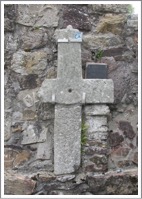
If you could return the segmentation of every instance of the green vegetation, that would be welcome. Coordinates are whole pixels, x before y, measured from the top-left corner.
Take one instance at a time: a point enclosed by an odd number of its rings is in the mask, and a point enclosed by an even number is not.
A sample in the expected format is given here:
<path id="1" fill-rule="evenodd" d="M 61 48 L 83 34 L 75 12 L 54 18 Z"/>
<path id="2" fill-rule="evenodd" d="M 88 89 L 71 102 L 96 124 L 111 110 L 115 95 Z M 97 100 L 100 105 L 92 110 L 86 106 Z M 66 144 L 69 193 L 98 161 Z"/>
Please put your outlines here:
<path id="1" fill-rule="evenodd" d="M 103 56 L 103 50 L 98 50 L 95 56 L 96 60 L 97 61 L 101 61 L 101 59 Z"/>
<path id="2" fill-rule="evenodd" d="M 82 122 L 81 129 L 81 147 L 83 147 L 87 142 L 87 137 L 86 133 L 88 128 L 88 125 L 85 124 L 85 122 Z M 83 148 L 82 151 L 83 153 Z"/>
<path id="3" fill-rule="evenodd" d="M 128 4 L 128 12 L 129 14 L 133 14 L 134 12 L 134 7 L 130 4 Z"/>

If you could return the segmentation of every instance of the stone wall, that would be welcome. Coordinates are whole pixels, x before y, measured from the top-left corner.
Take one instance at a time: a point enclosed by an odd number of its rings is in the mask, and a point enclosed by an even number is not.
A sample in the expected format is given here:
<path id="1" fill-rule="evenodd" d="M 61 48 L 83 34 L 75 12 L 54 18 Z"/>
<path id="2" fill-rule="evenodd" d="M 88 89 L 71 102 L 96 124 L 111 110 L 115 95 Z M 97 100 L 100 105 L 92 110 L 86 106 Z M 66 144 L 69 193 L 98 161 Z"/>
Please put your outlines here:
<path id="1" fill-rule="evenodd" d="M 5 61 L 4 66 L 5 70 L 4 74 L 5 78 L 5 130 L 4 134 L 5 148 L 5 194 L 20 195 L 30 194 L 43 195 L 73 194 L 78 195 L 102 194 L 107 195 L 122 195 L 137 194 L 138 139 L 137 131 L 138 109 L 138 22 L 137 15 L 130 14 L 128 5 L 47 5 L 24 5 L 5 5 L 5 22 L 4 26 L 5 30 Z M 103 140 L 100 144 L 93 141 L 87 141 L 83 146 L 82 161 L 87 158 L 87 165 L 82 164 L 78 172 L 70 175 L 62 176 L 55 176 L 53 172 L 53 160 L 54 106 L 47 103 L 41 103 L 36 94 L 44 79 L 49 78 L 56 78 L 57 74 L 57 44 L 54 37 L 54 33 L 56 29 L 66 28 L 67 25 L 71 25 L 83 32 L 82 53 L 82 61 L 83 77 L 85 77 L 86 62 L 98 62 L 107 63 L 108 67 L 108 78 L 113 79 L 114 83 L 115 100 L 114 104 L 109 105 L 110 112 L 103 107 L 106 112 L 108 122 L 107 139 L 107 147 L 103 145 Z M 103 52 L 100 57 L 99 52 Z M 100 117 L 97 122 L 100 123 Z M 116 185 L 121 184 L 119 188 Z"/>

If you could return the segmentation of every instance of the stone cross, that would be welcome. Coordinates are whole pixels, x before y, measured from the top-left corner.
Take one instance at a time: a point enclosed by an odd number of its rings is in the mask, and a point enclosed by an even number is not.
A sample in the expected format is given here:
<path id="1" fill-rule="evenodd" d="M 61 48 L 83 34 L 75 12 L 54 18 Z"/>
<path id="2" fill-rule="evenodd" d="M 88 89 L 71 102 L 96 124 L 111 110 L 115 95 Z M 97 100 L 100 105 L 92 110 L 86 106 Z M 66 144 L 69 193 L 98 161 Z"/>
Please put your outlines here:
<path id="1" fill-rule="evenodd" d="M 54 174 L 66 174 L 71 173 L 75 171 L 79 168 L 81 160 L 81 118 L 82 112 L 81 112 L 83 104 L 98 104 L 113 103 L 113 83 L 111 79 L 82 79 L 81 51 L 82 33 L 78 30 L 73 28 L 69 25 L 66 29 L 56 30 L 55 35 L 58 42 L 58 60 L 57 75 L 57 79 L 46 79 L 44 80 L 40 89 L 37 95 L 41 98 L 42 102 L 54 103 L 55 105 L 54 137 Z"/>

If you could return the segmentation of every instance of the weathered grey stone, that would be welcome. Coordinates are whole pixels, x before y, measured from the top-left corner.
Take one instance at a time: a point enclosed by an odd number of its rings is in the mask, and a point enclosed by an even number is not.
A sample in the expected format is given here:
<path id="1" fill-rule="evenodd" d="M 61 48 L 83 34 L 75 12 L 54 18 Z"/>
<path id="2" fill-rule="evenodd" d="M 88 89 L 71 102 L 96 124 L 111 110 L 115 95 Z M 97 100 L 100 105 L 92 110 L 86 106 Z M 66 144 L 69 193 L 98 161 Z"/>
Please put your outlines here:
<path id="1" fill-rule="evenodd" d="M 33 120 L 37 119 L 37 113 L 35 111 L 29 110 L 24 110 L 23 113 L 23 120 Z"/>
<path id="2" fill-rule="evenodd" d="M 57 69 L 54 67 L 52 67 L 48 69 L 47 72 L 47 79 L 53 79 L 57 77 Z"/>
<path id="3" fill-rule="evenodd" d="M 54 36 L 58 41 L 58 66 L 57 70 L 58 74 L 57 79 L 48 80 L 46 79 L 42 84 L 42 86 L 38 92 L 38 97 L 40 97 L 42 102 L 58 103 L 55 108 L 54 138 L 54 170 L 55 174 L 65 174 L 73 172 L 79 168 L 80 162 L 80 150 L 81 146 L 80 142 L 81 132 L 81 104 L 90 103 L 113 103 L 113 84 L 112 80 L 103 79 L 103 80 L 95 79 L 88 79 L 82 80 L 81 54 L 81 47 L 80 43 L 82 40 L 82 34 L 78 30 L 74 29 L 70 25 L 65 29 L 56 31 Z M 101 119 L 96 117 L 96 123 L 99 122 L 99 124 L 96 128 L 92 123 L 92 119 L 87 121 L 91 122 L 91 131 L 107 131 L 106 118 L 101 117 Z M 77 103 L 79 105 L 72 105 Z"/>
<path id="4" fill-rule="evenodd" d="M 15 25 L 14 20 L 15 22 L 17 11 L 16 13 L 17 9 L 16 11 L 16 5 L 12 5 L 12 4 L 10 5 L 4 5 L 4 31 L 7 32 L 13 32 L 14 30 Z"/>
<path id="5" fill-rule="evenodd" d="M 97 116 L 91 117 L 87 116 L 86 119 L 86 125 L 88 125 L 88 132 L 93 133 L 93 132 L 102 131 L 106 132 L 108 129 L 107 124 L 107 120 L 106 116 Z"/>
<path id="6" fill-rule="evenodd" d="M 21 45 L 22 43 L 21 47 L 26 51 L 29 51 L 33 49 L 37 49 L 45 46 L 47 42 L 48 38 L 47 39 L 47 34 L 44 30 L 40 29 L 35 29 L 37 30 L 27 31 L 29 32 L 22 34 L 20 40 L 21 38 Z"/>
<path id="7" fill-rule="evenodd" d="M 52 137 L 49 131 L 47 131 L 47 137 L 46 142 L 40 143 L 38 145 L 36 159 L 51 159 L 52 151 Z"/>
<path id="8" fill-rule="evenodd" d="M 106 193 L 110 195 L 116 195 L 114 194 L 121 195 L 133 195 L 133 194 L 137 195 L 138 193 L 138 186 L 137 188 L 138 178 L 137 169 L 128 169 L 130 170 L 125 170 L 122 172 L 118 173 L 115 171 L 109 171 L 105 173 L 105 175 L 100 174 L 94 175 L 88 174 L 87 179 L 88 184 L 90 188 L 90 192 L 94 194 L 95 195 L 106 195 Z M 119 188 L 118 190 L 118 186 L 119 184 Z"/>
<path id="9" fill-rule="evenodd" d="M 23 75 L 27 75 L 26 68 L 24 66 L 25 62 L 25 58 L 26 52 L 20 50 L 20 51 L 17 52 L 13 54 L 13 57 L 11 63 L 11 69 L 17 73 L 19 73 Z"/>
<path id="10" fill-rule="evenodd" d="M 21 144 L 25 144 L 24 145 L 33 143 L 44 142 L 46 141 L 47 128 L 38 126 L 36 124 L 32 123 L 26 124 L 28 123 L 24 123 L 23 126 L 24 132 L 23 130 L 23 134 L 22 132 L 23 136 Z M 24 127 L 25 125 L 25 129 Z"/>
<path id="11" fill-rule="evenodd" d="M 84 45 L 87 46 L 95 48 L 102 48 L 100 49 L 116 46 L 123 45 L 122 41 L 119 36 L 115 35 L 111 33 L 101 34 L 89 34 L 91 33 L 84 35 L 83 38 Z"/>
<path id="12" fill-rule="evenodd" d="M 138 30 L 138 19 L 134 20 L 128 20 L 127 22 L 127 26 L 135 29 L 136 30 Z"/>
<path id="13" fill-rule="evenodd" d="M 16 172 L 12 171 L 9 171 L 5 172 L 5 190 L 4 194 L 7 195 L 30 195 L 32 194 L 35 187 L 36 182 L 28 177 L 27 175 L 17 174 Z"/>
<path id="14" fill-rule="evenodd" d="M 6 53 L 5 55 L 7 55 L 7 54 L 9 50 L 11 54 L 12 53 L 16 51 L 17 49 L 17 40 L 14 36 L 13 34 L 6 34 L 4 38 L 5 49 Z"/>
<path id="15" fill-rule="evenodd" d="M 54 134 L 54 170 L 55 174 L 60 174 L 71 173 L 75 171 L 80 165 L 81 145 L 80 146 L 81 132 L 80 134 L 81 126 L 81 107 L 77 105 L 72 105 L 68 106 L 62 105 L 56 105 L 55 109 L 55 113 Z"/>
<path id="16" fill-rule="evenodd" d="M 45 171 L 43 170 L 48 171 L 53 171 L 53 165 L 51 160 L 36 160 L 32 162 L 29 164 L 29 167 L 30 171 L 35 172 L 36 172 L 38 171 L 39 173 L 39 169 L 41 171 Z"/>
<path id="17" fill-rule="evenodd" d="M 74 79 L 81 78 L 82 76 L 81 59 L 81 51 L 80 44 L 78 43 L 65 43 L 64 45 L 61 43 L 59 43 L 58 46 L 58 52 L 59 50 L 58 57 L 58 66 L 57 70 L 58 78 L 68 78 L 72 77 Z M 67 50 L 68 48 L 68 52 Z M 62 68 L 61 66 L 62 64 Z"/>
<path id="18" fill-rule="evenodd" d="M 77 175 L 74 181 L 77 183 L 75 184 L 80 184 L 84 181 L 86 180 L 86 175 L 83 173 L 81 173 Z"/>
<path id="19" fill-rule="evenodd" d="M 37 107 L 38 113 L 38 118 L 41 120 L 45 121 L 49 120 L 54 119 L 54 105 L 47 103 L 39 103 Z"/>
<path id="20" fill-rule="evenodd" d="M 69 181 L 75 178 L 75 175 L 65 175 L 61 176 L 58 176 L 57 179 L 58 181 L 63 182 Z"/>
<path id="21" fill-rule="evenodd" d="M 113 98 L 113 84 L 112 80 L 105 80 L 107 79 L 102 80 L 96 79 L 97 80 L 88 79 L 82 80 L 81 53 L 81 48 L 80 43 L 83 36 L 79 35 L 79 38 L 74 35 L 81 33 L 77 30 L 70 27 L 72 26 L 68 26 L 67 29 L 59 30 L 55 31 L 55 36 L 59 43 L 58 44 L 59 51 L 58 52 L 58 69 L 57 67 L 58 78 L 50 80 L 46 79 L 43 83 L 37 95 L 42 99 L 43 102 L 52 102 L 52 94 L 56 95 L 55 96 L 55 100 L 57 103 L 64 104 L 82 103 L 84 92 L 86 95 L 86 99 L 84 99 L 84 102 L 89 103 L 112 103 L 114 99 Z M 68 43 L 69 39 L 71 41 Z"/>
<path id="22" fill-rule="evenodd" d="M 70 78 L 72 79 L 54 79 L 50 80 L 46 79 L 42 84 L 42 86 L 39 90 L 38 92 L 38 96 L 40 97 L 43 102 L 48 102 L 52 103 L 52 94 L 55 94 L 55 100 L 57 103 L 64 104 L 69 104 L 82 103 L 83 95 L 84 92 L 86 94 L 85 103 L 113 103 L 114 100 L 113 95 L 113 89 L 114 89 L 112 80 L 110 79 L 106 80 L 106 79 L 101 80 L 99 79 L 86 79 L 82 80 L 76 79 L 75 81 L 73 77 Z"/>
<path id="23" fill-rule="evenodd" d="M 86 105 L 84 111 L 85 109 L 85 115 L 89 116 L 92 115 L 108 115 L 110 112 L 109 107 L 105 105 Z"/>
<path id="24" fill-rule="evenodd" d="M 44 4 L 36 5 L 28 5 L 24 4 L 26 5 L 18 5 L 18 12 L 17 23 L 22 24 L 27 26 L 42 27 L 40 26 L 47 27 L 56 27 L 58 24 L 59 15 L 58 17 L 58 11 L 56 7 L 56 5 Z"/>
<path id="25" fill-rule="evenodd" d="M 112 57 L 102 57 L 101 60 L 102 63 L 106 63 L 108 67 L 108 73 L 112 72 L 114 70 L 118 67 L 116 62 L 114 58 L 115 57 L 110 56 Z"/>
<path id="26" fill-rule="evenodd" d="M 7 18 L 4 18 L 4 31 L 6 32 L 10 32 L 14 31 L 14 25 L 13 21 Z"/>
<path id="27" fill-rule="evenodd" d="M 41 50 L 34 52 L 27 52 L 20 50 L 13 54 L 13 58 L 11 62 L 11 69 L 17 73 L 19 73 L 24 76 L 24 75 L 28 75 L 31 74 L 31 76 L 35 74 L 40 75 L 44 72 L 47 67 L 47 57 L 48 57 L 50 53 L 49 49 L 43 49 L 45 50 Z"/>
<path id="28" fill-rule="evenodd" d="M 66 29 L 58 29 L 56 30 L 54 35 L 55 39 L 59 41 L 60 42 L 68 42 L 67 40 L 74 42 L 78 42 L 77 43 L 82 41 L 82 33 L 77 29 L 73 29 L 71 25 L 68 25 Z M 78 43 L 77 47 L 78 45 L 78 50 L 80 51 L 80 46 Z M 64 45 L 60 45 L 62 46 L 60 47 L 64 49 L 65 47 Z M 80 61 L 81 62 L 79 58 L 78 61 Z M 79 54 L 80 57 L 80 52 Z M 69 46 L 70 48 L 70 45 Z"/>
<path id="29" fill-rule="evenodd" d="M 89 140 L 93 140 L 93 139 L 99 142 L 104 142 L 105 140 L 105 144 L 106 143 L 108 135 L 109 134 L 105 131 L 101 131 L 93 132 L 88 130 L 87 133 L 87 137 Z M 93 130 L 92 128 L 91 130 Z"/>
<path id="30" fill-rule="evenodd" d="M 11 135 L 11 117 L 7 117 L 6 119 L 5 117 L 4 126 L 4 140 L 6 141 L 10 139 Z"/>
<path id="31" fill-rule="evenodd" d="M 17 122 L 22 121 L 23 117 L 23 114 L 21 112 L 17 111 L 18 112 L 13 112 L 12 117 L 12 121 L 16 121 L 14 122 L 19 121 Z"/>
<path id="32" fill-rule="evenodd" d="M 34 105 L 34 103 L 32 97 L 30 95 L 26 95 L 23 99 L 24 104 L 28 107 L 30 107 Z"/>
<path id="33" fill-rule="evenodd" d="M 32 89 L 28 90 L 20 91 L 17 97 L 18 99 L 18 100 L 22 101 L 25 106 L 28 107 L 32 107 L 38 100 L 36 96 L 38 96 L 36 94 L 38 90 L 37 87 L 36 89 Z"/>
<path id="34" fill-rule="evenodd" d="M 102 142 L 100 138 L 99 142 L 98 139 L 97 141 L 98 137 L 94 138 L 96 139 L 96 142 L 101 143 L 100 146 L 94 145 L 96 146 L 90 146 L 84 150 L 86 155 L 87 155 L 87 160 L 88 158 L 89 157 L 95 154 L 104 155 L 109 155 L 109 148 L 108 150 L 107 145 L 105 141 L 105 145 L 103 141 Z M 101 137 L 102 139 L 102 134 Z"/>
<path id="35" fill-rule="evenodd" d="M 122 4 L 124 5 L 120 4 L 93 4 L 92 6 L 91 4 L 94 13 L 102 12 L 103 13 L 120 13 L 118 14 L 123 13 L 128 13 L 128 9 L 129 5 L 127 4 Z"/>
<path id="36" fill-rule="evenodd" d="M 117 68 L 114 72 L 113 70 L 109 75 L 109 79 L 110 78 L 113 80 L 114 84 L 114 94 L 115 102 L 117 103 L 121 102 L 122 99 L 126 92 L 127 94 L 128 91 L 132 91 L 130 89 L 130 82 L 131 72 L 128 66 L 129 65 L 124 62 L 118 62 L 117 64 Z M 127 92 L 126 91 L 127 89 Z"/>
<path id="37" fill-rule="evenodd" d="M 28 52 L 25 58 L 25 67 L 28 74 L 36 74 L 38 75 L 42 73 L 42 71 L 44 71 L 47 67 L 47 62 L 48 54 L 50 53 L 48 49 L 44 49 L 46 50 L 42 50 L 34 52 Z"/>

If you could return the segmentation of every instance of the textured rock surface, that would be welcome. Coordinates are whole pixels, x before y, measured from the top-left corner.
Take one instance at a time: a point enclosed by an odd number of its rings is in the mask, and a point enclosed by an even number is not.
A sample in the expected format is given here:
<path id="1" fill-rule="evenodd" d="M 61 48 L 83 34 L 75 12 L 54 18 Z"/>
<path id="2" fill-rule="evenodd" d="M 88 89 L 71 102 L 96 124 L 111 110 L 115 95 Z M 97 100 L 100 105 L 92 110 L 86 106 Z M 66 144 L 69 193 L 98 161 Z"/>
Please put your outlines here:
<path id="1" fill-rule="evenodd" d="M 58 19 L 59 19 L 58 15 L 58 11 L 55 5 L 28 5 L 24 4 L 26 5 L 19 5 L 18 8 L 19 13 L 18 14 L 17 20 L 16 22 L 23 25 L 27 26 L 40 27 L 56 27 L 58 24 Z"/>
<path id="2" fill-rule="evenodd" d="M 90 189 L 89 191 L 93 193 L 95 195 L 115 195 L 113 194 L 120 195 L 137 195 L 137 185 L 138 187 L 137 180 L 137 170 L 128 170 L 130 171 L 125 171 L 120 173 L 114 172 L 109 172 L 104 175 L 88 176 L 87 179 Z"/>
<path id="3" fill-rule="evenodd" d="M 86 45 L 88 47 L 90 46 L 92 48 L 107 48 L 116 46 L 120 46 L 124 45 L 122 43 L 122 41 L 119 36 L 117 36 L 109 32 L 110 33 L 102 34 L 98 34 L 100 35 L 96 34 L 95 35 L 93 34 L 88 34 L 84 35 L 83 39 L 84 45 Z"/>
<path id="4" fill-rule="evenodd" d="M 111 33 L 118 35 L 116 34 L 121 34 L 123 30 L 125 22 L 126 22 L 126 17 L 125 17 L 122 15 L 115 15 L 107 14 L 109 15 L 105 15 L 104 18 L 101 19 L 97 27 L 96 31 L 99 33 L 99 32 L 102 33 L 113 32 Z"/>
<path id="5" fill-rule="evenodd" d="M 86 31 L 90 31 L 91 29 L 91 24 L 90 20 L 88 16 L 88 12 L 86 8 L 82 6 L 69 5 L 65 7 L 63 14 L 63 26 L 65 29 L 67 25 L 72 25 L 74 29 L 75 28 L 76 28 L 80 30 Z"/>
<path id="6" fill-rule="evenodd" d="M 80 150 L 81 130 L 81 107 L 72 105 L 64 107 L 66 105 L 56 105 L 55 112 L 54 136 L 54 159 L 55 169 L 54 167 L 55 174 L 62 174 L 71 173 L 78 169 L 80 164 L 80 156 L 81 148 Z"/>
<path id="7" fill-rule="evenodd" d="M 5 95 L 5 130 L 5 168 L 7 173 L 5 179 L 5 193 L 11 195 L 15 194 L 52 195 L 97 195 L 101 194 L 110 195 L 126 195 L 137 194 L 137 178 L 133 173 L 132 167 L 137 170 L 138 162 L 139 164 L 138 155 L 138 94 L 138 16 L 134 14 L 130 14 L 130 9 L 129 5 L 113 4 L 82 4 L 74 5 L 68 4 L 52 5 L 44 4 L 38 5 L 6 4 L 4 16 L 5 18 L 4 59 L 4 65 L 5 71 L 4 75 Z M 105 114 L 109 122 L 109 126 L 100 127 L 104 130 L 108 129 L 108 132 L 102 131 L 94 133 L 90 133 L 90 139 L 86 139 L 88 132 L 84 134 L 85 143 L 82 147 L 81 158 L 82 166 L 77 173 L 65 176 L 63 174 L 57 181 L 54 173 L 53 138 L 54 128 L 53 123 L 54 117 L 54 106 L 48 103 L 41 102 L 36 96 L 37 90 L 41 87 L 43 80 L 57 78 L 57 72 L 58 68 L 57 55 L 58 51 L 55 39 L 55 30 L 64 28 L 70 24 L 75 28 L 79 29 L 84 34 L 81 48 L 82 52 L 82 72 L 84 78 L 86 62 L 102 62 L 107 64 L 109 73 L 108 78 L 113 80 L 114 84 L 115 98 L 115 103 L 109 107 L 110 113 L 101 104 L 100 108 L 89 108 L 88 113 L 88 117 L 99 117 L 92 114 Z M 37 136 L 37 140 L 33 143 L 27 144 L 33 138 L 27 139 L 27 143 L 22 144 L 23 136 L 31 124 Z M 46 128 L 45 142 L 39 142 L 41 133 Z M 108 163 L 96 161 L 97 157 L 100 161 L 101 158 L 108 159 Z M 110 169 L 114 170 L 108 175 L 100 175 Z M 87 181 L 85 172 L 93 172 Z M 116 171 L 127 170 L 128 168 L 132 169 L 128 172 L 121 172 L 116 175 Z M 101 57 L 97 58 L 101 50 L 103 52 Z M 28 184 L 25 180 L 25 176 L 28 176 Z M 75 83 L 78 88 L 78 81 Z M 32 189 L 37 182 L 35 189 Z M 72 63 L 77 63 L 75 59 Z M 29 130 L 28 135 L 32 135 Z"/>
<path id="8" fill-rule="evenodd" d="M 105 4 L 107 5 L 103 4 L 98 4 L 100 5 L 96 4 L 98 5 L 92 5 L 94 13 L 95 12 L 101 12 L 116 13 L 127 13 L 128 11 L 128 4 L 122 4 L 124 5 L 116 4 Z"/>
<path id="9" fill-rule="evenodd" d="M 31 195 L 35 187 L 36 182 L 28 177 L 29 176 L 26 176 L 14 173 L 15 172 L 6 172 L 5 175 L 5 186 L 6 186 L 5 190 L 5 194 L 8 195 Z"/>

